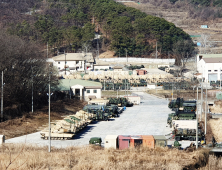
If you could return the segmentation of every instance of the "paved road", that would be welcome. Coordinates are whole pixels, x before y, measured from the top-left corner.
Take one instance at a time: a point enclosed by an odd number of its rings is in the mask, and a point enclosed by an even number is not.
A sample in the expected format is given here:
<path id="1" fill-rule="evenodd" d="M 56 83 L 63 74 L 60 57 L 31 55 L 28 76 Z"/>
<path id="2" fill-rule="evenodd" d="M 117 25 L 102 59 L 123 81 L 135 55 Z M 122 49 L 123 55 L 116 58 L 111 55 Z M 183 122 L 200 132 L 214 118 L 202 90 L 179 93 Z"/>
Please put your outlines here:
<path id="1" fill-rule="evenodd" d="M 63 147 L 72 146 L 87 145 L 90 138 L 93 137 L 102 137 L 103 141 L 104 141 L 106 135 L 165 135 L 171 132 L 169 127 L 167 127 L 167 118 L 168 114 L 172 112 L 167 106 L 168 102 L 167 100 L 158 98 L 150 95 L 143 92 L 135 92 L 134 94 L 141 96 L 141 105 L 135 105 L 132 107 L 128 107 L 118 118 L 114 118 L 109 121 L 92 122 L 84 129 L 76 134 L 72 140 L 63 141 L 57 140 L 52 140 L 50 145 L 57 147 Z M 40 138 L 40 132 L 39 132 L 19 137 L 6 140 L 6 143 L 29 143 L 41 145 L 48 145 L 48 141 Z"/>

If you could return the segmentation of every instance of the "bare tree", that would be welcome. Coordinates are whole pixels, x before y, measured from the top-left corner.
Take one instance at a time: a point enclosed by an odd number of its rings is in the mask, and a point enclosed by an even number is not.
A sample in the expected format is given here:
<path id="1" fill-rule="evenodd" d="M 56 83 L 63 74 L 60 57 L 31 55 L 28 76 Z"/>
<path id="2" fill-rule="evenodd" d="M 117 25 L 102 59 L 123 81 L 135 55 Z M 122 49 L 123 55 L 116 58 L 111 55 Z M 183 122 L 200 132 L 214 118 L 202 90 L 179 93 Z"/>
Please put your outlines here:
<path id="1" fill-rule="evenodd" d="M 194 45 L 192 41 L 193 40 L 179 40 L 178 42 L 173 45 L 173 54 L 176 56 L 175 61 L 175 65 L 179 66 L 180 68 L 180 74 L 182 77 L 182 72 L 185 67 L 187 61 L 191 56 L 192 58 L 192 55 L 194 51 Z"/>
<path id="2" fill-rule="evenodd" d="M 201 45 L 201 47 L 199 48 L 204 47 L 204 54 L 206 54 L 206 47 L 210 45 L 210 35 L 208 34 L 201 34 L 201 37 L 197 40 L 200 41 Z M 201 49 L 200 50 L 200 54 L 202 52 Z"/>

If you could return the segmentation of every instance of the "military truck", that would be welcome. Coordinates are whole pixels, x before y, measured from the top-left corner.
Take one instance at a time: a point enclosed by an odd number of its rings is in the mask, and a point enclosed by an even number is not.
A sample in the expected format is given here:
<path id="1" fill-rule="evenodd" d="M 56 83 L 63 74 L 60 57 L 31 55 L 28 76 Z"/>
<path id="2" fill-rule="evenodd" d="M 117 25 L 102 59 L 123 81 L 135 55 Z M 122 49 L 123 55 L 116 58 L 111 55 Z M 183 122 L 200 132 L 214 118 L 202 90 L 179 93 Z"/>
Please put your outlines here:
<path id="1" fill-rule="evenodd" d="M 185 112 L 189 112 L 196 111 L 196 101 L 184 101 L 184 99 L 182 98 L 178 98 L 175 100 L 171 100 L 168 105 L 168 107 L 172 109 L 174 111 L 183 110 Z"/>
<path id="2" fill-rule="evenodd" d="M 118 106 L 114 105 L 109 105 L 105 107 L 104 111 L 111 114 L 113 118 L 114 117 L 119 117 L 119 115 Z"/>
<path id="3" fill-rule="evenodd" d="M 64 119 L 55 121 L 56 122 L 51 122 L 51 129 L 50 138 L 53 140 L 65 140 L 73 138 L 74 134 L 79 131 L 89 124 L 94 118 L 95 117 L 94 114 L 85 112 L 84 111 L 80 111 L 73 115 L 65 116 Z M 43 131 L 40 132 L 42 140 L 43 139 L 48 139 L 49 137 L 49 131 L 48 127 L 45 128 L 41 130 Z M 47 126 L 49 125 L 45 125 Z"/>
<path id="4" fill-rule="evenodd" d="M 175 140 L 179 141 L 183 140 L 196 141 L 196 129 L 185 129 L 177 128 L 179 129 L 175 129 L 173 132 L 173 135 L 175 135 Z M 205 137 L 204 134 L 201 129 L 198 129 L 198 141 L 200 141 L 204 140 Z"/>
<path id="5" fill-rule="evenodd" d="M 191 112 L 177 111 L 177 112 L 169 114 L 168 113 L 167 124 L 171 125 L 169 126 L 172 127 L 172 120 L 192 120 L 196 119 L 196 114 L 195 112 Z"/>
<path id="6" fill-rule="evenodd" d="M 102 141 L 101 137 L 92 137 L 91 139 L 90 137 L 89 144 L 97 145 L 101 146 Z"/>
<path id="7" fill-rule="evenodd" d="M 130 102 L 126 99 L 128 98 L 121 97 L 123 98 L 109 98 L 109 104 L 112 104 L 123 107 L 125 106 L 128 107 L 132 107 L 133 105 L 134 104 Z"/>
<path id="8" fill-rule="evenodd" d="M 184 101 L 183 98 L 178 98 L 174 100 L 172 100 L 169 102 L 168 107 L 174 111 L 175 111 L 179 110 L 180 106 L 181 108 Z"/>
<path id="9" fill-rule="evenodd" d="M 182 110 L 185 112 L 192 112 L 196 111 L 196 101 L 184 101 L 181 111 Z"/>

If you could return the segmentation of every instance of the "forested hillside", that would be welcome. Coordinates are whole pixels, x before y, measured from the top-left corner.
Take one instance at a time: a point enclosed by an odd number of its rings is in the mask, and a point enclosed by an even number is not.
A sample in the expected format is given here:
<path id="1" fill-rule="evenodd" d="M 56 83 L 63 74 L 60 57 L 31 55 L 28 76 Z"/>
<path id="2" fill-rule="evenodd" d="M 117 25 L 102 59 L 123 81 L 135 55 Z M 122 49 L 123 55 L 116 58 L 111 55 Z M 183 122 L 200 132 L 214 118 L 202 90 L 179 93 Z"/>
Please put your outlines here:
<path id="1" fill-rule="evenodd" d="M 99 39 L 100 53 L 109 49 L 115 51 L 116 55 L 125 56 L 126 49 L 129 56 L 133 56 L 137 57 L 141 56 L 146 57 L 150 57 L 155 50 L 157 41 L 158 47 L 158 51 L 162 57 L 166 56 L 168 52 L 172 52 L 175 44 L 179 41 L 186 40 L 191 42 L 189 35 L 185 33 L 182 29 L 178 28 L 173 24 L 168 22 L 164 19 L 149 15 L 130 7 L 126 7 L 123 5 L 112 0 L 48 0 L 41 1 L 37 0 L 25 1 L 12 1 L 8 0 L 1 4 L 1 25 L 6 29 L 9 34 L 16 35 L 25 40 L 38 42 L 45 46 L 48 41 L 49 46 L 55 51 L 79 52 L 87 49 L 96 52 L 96 40 L 92 41 L 95 36 L 95 32 L 97 32 L 103 36 Z"/>

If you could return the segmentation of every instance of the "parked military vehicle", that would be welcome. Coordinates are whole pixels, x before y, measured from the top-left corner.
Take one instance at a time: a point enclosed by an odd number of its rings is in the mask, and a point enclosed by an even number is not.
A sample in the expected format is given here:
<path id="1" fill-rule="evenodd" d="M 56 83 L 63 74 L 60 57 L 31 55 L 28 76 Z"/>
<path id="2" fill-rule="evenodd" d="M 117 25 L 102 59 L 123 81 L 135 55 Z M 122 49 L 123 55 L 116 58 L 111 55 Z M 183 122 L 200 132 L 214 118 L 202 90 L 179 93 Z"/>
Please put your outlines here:
<path id="1" fill-rule="evenodd" d="M 182 110 L 185 112 L 192 112 L 196 111 L 196 101 L 184 101 L 181 111 Z"/>
<path id="2" fill-rule="evenodd" d="M 118 106 L 114 105 L 109 105 L 105 107 L 104 111 L 111 114 L 113 118 L 114 117 L 119 117 Z"/>
<path id="3" fill-rule="evenodd" d="M 179 129 L 175 129 L 173 132 L 173 133 L 175 136 L 175 140 L 179 141 L 183 140 L 196 141 L 196 129 L 185 129 L 177 128 Z M 204 134 L 201 129 L 198 129 L 198 141 L 200 141 L 204 140 L 205 137 Z"/>
<path id="4" fill-rule="evenodd" d="M 91 139 L 90 137 L 89 144 L 97 145 L 101 146 L 102 141 L 101 137 L 92 137 Z"/>
<path id="5" fill-rule="evenodd" d="M 183 110 L 185 112 L 189 112 L 196 111 L 196 101 L 184 101 L 183 98 L 178 98 L 175 100 L 171 100 L 171 101 L 168 105 L 168 107 L 172 109 L 174 111 Z"/>
<path id="6" fill-rule="evenodd" d="M 102 110 L 97 110 L 99 111 L 95 111 L 97 112 L 93 114 L 95 114 L 94 120 L 101 120 L 108 121 L 111 116 L 111 113 L 108 113 Z"/>
<path id="7" fill-rule="evenodd" d="M 126 99 L 128 98 L 121 97 L 123 98 L 109 98 L 109 104 L 112 104 L 123 107 L 125 106 L 128 107 L 132 107 L 133 105 L 134 104 L 130 102 Z"/>
<path id="8" fill-rule="evenodd" d="M 194 112 L 190 112 L 178 111 L 175 113 L 168 114 L 167 124 L 171 125 L 169 126 L 172 127 L 172 120 L 192 120 L 196 119 L 196 113 Z"/>
<path id="9" fill-rule="evenodd" d="M 51 131 L 50 135 L 52 140 L 65 140 L 73 138 L 76 132 L 80 131 L 82 129 L 86 126 L 94 119 L 95 115 L 91 113 L 88 113 L 83 111 L 79 111 L 74 115 L 65 116 L 64 119 L 53 122 L 51 122 Z M 49 131 L 48 127 L 47 127 L 43 129 L 40 134 L 42 139 L 48 139 L 49 137 Z"/>
<path id="10" fill-rule="evenodd" d="M 168 107 L 174 111 L 175 111 L 179 110 L 180 106 L 181 108 L 184 101 L 183 98 L 178 98 L 174 100 L 172 100 L 169 102 Z"/>

